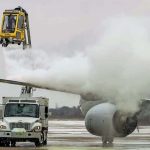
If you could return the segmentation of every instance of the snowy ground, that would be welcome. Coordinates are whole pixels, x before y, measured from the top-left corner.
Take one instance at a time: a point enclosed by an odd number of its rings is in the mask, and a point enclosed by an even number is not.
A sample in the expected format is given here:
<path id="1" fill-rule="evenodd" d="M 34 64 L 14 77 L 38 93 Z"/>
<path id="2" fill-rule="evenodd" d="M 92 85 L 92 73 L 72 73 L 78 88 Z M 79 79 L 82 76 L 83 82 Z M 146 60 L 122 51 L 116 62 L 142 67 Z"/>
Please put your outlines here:
<path id="1" fill-rule="evenodd" d="M 102 146 L 101 138 L 99 137 L 94 136 L 87 132 L 84 125 L 84 121 L 49 121 L 49 122 L 48 145 L 45 147 L 41 147 L 37 149 L 52 150 L 96 150 L 107 149 L 111 150 L 111 149 L 115 150 L 118 149 L 118 150 L 122 149 L 133 150 L 137 149 L 139 150 L 146 149 L 150 149 L 150 127 L 139 127 L 139 133 L 136 129 L 132 134 L 127 137 L 123 138 L 116 138 L 113 145 L 109 145 L 107 148 Z M 32 143 L 17 143 L 17 147 L 12 149 L 26 149 L 24 148 L 31 149 L 35 149 L 34 144 Z M 9 148 L 5 148 L 3 149 L 7 149 Z"/>

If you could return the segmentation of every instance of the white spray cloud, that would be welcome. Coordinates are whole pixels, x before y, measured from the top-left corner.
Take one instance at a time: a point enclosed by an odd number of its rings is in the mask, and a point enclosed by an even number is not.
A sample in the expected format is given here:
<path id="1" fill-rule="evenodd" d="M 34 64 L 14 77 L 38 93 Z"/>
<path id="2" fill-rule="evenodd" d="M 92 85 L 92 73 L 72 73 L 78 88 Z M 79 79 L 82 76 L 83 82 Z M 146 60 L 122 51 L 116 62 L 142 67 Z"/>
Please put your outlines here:
<path id="1" fill-rule="evenodd" d="M 3 49 L 1 47 L 0 52 L 0 78 L 5 78 L 5 64 L 3 52 Z"/>
<path id="2" fill-rule="evenodd" d="M 102 97 L 116 101 L 120 109 L 125 109 L 125 110 L 129 109 L 131 111 L 136 111 L 138 107 L 137 108 L 138 103 L 137 103 L 140 99 L 149 95 L 150 81 L 150 66 L 149 68 L 150 62 L 150 47 L 148 33 L 148 31 L 145 25 L 139 22 L 142 21 L 131 17 L 132 18 L 123 17 L 123 19 L 119 18 L 113 18 L 112 22 L 108 26 L 104 36 L 101 40 L 100 44 L 96 45 L 92 52 L 90 56 L 91 63 L 92 75 L 90 75 L 91 79 L 91 87 L 93 87 L 93 91 L 97 94 L 98 93 L 102 95 Z"/>
<path id="3" fill-rule="evenodd" d="M 106 24 L 104 35 L 100 36 L 100 40 L 95 46 L 86 48 L 86 53 L 78 52 L 75 56 L 69 57 L 55 56 L 55 58 L 51 57 L 45 50 L 34 49 L 26 51 L 22 51 L 16 50 L 9 52 L 7 50 L 5 54 L 8 67 L 8 78 L 24 81 L 27 81 L 33 83 L 71 91 L 83 94 L 91 93 L 99 98 L 107 99 L 113 102 L 116 102 L 118 107 L 127 111 L 136 111 L 138 108 L 138 102 L 140 99 L 149 95 L 150 81 L 150 44 L 148 35 L 149 35 L 148 29 L 143 20 L 130 17 L 121 16 L 110 20 L 105 22 Z"/>

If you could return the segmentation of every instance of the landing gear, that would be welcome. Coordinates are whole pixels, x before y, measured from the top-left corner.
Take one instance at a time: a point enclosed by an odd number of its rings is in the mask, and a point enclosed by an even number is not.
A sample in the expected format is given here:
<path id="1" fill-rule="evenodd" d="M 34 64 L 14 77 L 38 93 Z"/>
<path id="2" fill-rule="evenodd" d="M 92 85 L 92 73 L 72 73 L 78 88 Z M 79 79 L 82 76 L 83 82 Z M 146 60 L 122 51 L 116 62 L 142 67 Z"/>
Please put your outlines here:
<path id="1" fill-rule="evenodd" d="M 113 137 L 109 137 L 103 136 L 102 139 L 103 144 L 112 144 L 113 142 Z"/>

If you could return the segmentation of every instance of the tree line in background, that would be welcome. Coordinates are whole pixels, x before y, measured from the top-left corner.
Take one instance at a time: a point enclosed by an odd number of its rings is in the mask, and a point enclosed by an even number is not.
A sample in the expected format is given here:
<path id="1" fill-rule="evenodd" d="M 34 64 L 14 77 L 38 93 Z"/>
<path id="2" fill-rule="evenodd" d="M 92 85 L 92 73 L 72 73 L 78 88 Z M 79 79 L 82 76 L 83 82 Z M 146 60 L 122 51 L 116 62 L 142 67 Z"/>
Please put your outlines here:
<path id="1" fill-rule="evenodd" d="M 50 108 L 49 111 L 49 115 L 50 113 L 49 118 L 52 119 L 82 119 L 84 118 L 81 111 L 79 106 L 75 107 L 76 106 L 72 107 L 64 106 L 63 107 L 57 108 L 58 107 L 54 108 Z"/>
<path id="2" fill-rule="evenodd" d="M 59 108 L 56 104 L 56 108 L 50 108 L 49 111 L 49 119 L 77 119 L 81 120 L 84 119 L 84 116 L 83 116 L 79 106 L 75 107 L 76 106 L 72 107 L 64 106 Z M 150 125 L 150 101 L 145 101 L 141 104 L 140 108 L 140 112 L 137 114 L 138 124 L 139 125 Z"/>

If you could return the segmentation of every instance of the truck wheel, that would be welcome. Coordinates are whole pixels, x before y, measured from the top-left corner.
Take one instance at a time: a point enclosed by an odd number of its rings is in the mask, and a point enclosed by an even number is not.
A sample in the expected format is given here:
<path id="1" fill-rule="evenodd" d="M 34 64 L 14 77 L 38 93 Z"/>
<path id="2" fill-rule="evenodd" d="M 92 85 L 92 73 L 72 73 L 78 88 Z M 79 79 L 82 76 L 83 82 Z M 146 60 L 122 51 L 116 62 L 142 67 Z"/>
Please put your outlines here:
<path id="1" fill-rule="evenodd" d="M 15 147 L 16 145 L 16 141 L 11 141 L 11 147 Z"/>
<path id="2" fill-rule="evenodd" d="M 43 143 L 43 145 L 47 145 L 47 136 L 46 139 Z"/>
<path id="3" fill-rule="evenodd" d="M 47 145 L 47 138 L 43 143 L 43 145 Z"/>
<path id="4" fill-rule="evenodd" d="M 0 143 L 0 147 L 4 147 L 5 146 L 4 142 L 1 141 Z"/>
<path id="5" fill-rule="evenodd" d="M 43 140 L 43 145 L 47 145 L 47 132 L 45 136 L 46 136 L 46 137 L 44 141 Z"/>
<path id="6" fill-rule="evenodd" d="M 8 147 L 10 146 L 10 142 L 8 140 L 6 143 L 5 141 L 5 146 Z"/>
<path id="7" fill-rule="evenodd" d="M 38 140 L 36 141 L 35 142 L 35 146 L 37 147 L 41 146 L 41 144 L 39 140 Z"/>
<path id="8" fill-rule="evenodd" d="M 44 142 L 44 135 L 45 134 L 41 133 L 41 139 L 39 140 L 38 138 L 35 142 L 35 146 L 37 147 L 41 146 Z"/>

